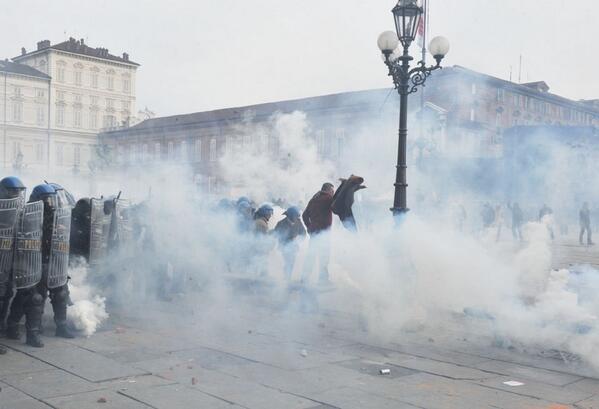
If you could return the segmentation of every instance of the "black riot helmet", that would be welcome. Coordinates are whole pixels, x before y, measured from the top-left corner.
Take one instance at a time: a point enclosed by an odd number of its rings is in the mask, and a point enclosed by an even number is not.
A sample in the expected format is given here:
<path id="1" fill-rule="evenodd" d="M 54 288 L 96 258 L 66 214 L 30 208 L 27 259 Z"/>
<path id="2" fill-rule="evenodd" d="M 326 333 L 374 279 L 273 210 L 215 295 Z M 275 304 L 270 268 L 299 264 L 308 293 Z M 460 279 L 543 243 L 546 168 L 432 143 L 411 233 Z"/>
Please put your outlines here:
<path id="1" fill-rule="evenodd" d="M 0 180 L 0 198 L 5 199 L 10 199 L 20 197 L 25 197 L 26 187 L 18 177 L 13 176 L 9 176 Z"/>

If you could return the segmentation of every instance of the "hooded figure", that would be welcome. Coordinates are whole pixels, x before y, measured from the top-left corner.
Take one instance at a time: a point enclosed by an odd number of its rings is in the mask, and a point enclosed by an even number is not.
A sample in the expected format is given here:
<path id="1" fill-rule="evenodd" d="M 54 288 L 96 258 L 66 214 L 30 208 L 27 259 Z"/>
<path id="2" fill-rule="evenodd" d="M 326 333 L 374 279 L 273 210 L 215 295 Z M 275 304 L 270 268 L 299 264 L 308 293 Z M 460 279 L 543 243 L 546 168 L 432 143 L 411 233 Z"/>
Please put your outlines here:
<path id="1" fill-rule="evenodd" d="M 341 184 L 335 193 L 331 207 L 333 213 L 338 215 L 344 227 L 351 231 L 356 231 L 357 229 L 355 220 L 353 215 L 352 208 L 354 201 L 354 195 L 356 191 L 367 187 L 361 184 L 365 181 L 363 178 L 352 174 L 348 179 L 340 179 Z"/>
<path id="2" fill-rule="evenodd" d="M 294 206 L 290 207 L 283 213 L 286 217 L 278 222 L 274 230 L 275 233 L 279 242 L 279 247 L 284 259 L 284 272 L 287 280 L 291 279 L 297 253 L 299 249 L 298 241 L 302 240 L 306 236 L 306 231 L 302 223 L 300 216 L 300 212 L 298 208 Z"/>

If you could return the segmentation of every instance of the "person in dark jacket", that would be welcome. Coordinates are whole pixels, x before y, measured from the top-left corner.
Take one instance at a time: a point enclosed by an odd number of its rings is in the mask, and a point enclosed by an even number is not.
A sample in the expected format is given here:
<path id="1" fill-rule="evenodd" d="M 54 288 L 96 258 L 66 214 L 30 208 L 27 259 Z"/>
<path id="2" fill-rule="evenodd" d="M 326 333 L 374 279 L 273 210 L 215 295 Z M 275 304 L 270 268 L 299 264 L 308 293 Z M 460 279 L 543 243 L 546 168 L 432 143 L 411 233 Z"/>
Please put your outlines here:
<path id="1" fill-rule="evenodd" d="M 309 202 L 302 215 L 303 221 L 310 236 L 310 240 L 308 252 L 304 261 L 302 276 L 302 281 L 307 281 L 312 271 L 314 263 L 318 257 L 319 267 L 319 282 L 322 284 L 329 284 L 328 264 L 330 251 L 330 242 L 329 231 L 332 224 L 332 213 L 331 206 L 333 202 L 334 186 L 330 183 L 324 183 L 320 191 L 315 194 Z"/>
<path id="2" fill-rule="evenodd" d="M 347 179 L 341 179 L 341 184 L 335 193 L 333 198 L 333 202 L 331 208 L 333 213 L 338 215 L 344 227 L 351 231 L 357 231 L 355 219 L 353 215 L 352 208 L 354 201 L 354 195 L 356 191 L 367 187 L 361 184 L 365 181 L 362 177 L 352 175 Z"/>
<path id="3" fill-rule="evenodd" d="M 583 242 L 583 238 L 586 230 L 587 236 L 587 245 L 593 245 L 592 236 L 590 214 L 588 203 L 585 202 L 582 207 L 579 213 L 580 231 L 579 238 L 579 242 L 582 246 Z"/>
<path id="4" fill-rule="evenodd" d="M 274 231 L 279 243 L 279 248 L 282 254 L 284 261 L 284 271 L 286 279 L 289 281 L 292 275 L 296 257 L 299 247 L 298 242 L 304 238 L 306 234 L 306 231 L 302 223 L 300 216 L 300 211 L 296 206 L 290 207 L 283 213 L 286 217 L 277 223 Z"/>

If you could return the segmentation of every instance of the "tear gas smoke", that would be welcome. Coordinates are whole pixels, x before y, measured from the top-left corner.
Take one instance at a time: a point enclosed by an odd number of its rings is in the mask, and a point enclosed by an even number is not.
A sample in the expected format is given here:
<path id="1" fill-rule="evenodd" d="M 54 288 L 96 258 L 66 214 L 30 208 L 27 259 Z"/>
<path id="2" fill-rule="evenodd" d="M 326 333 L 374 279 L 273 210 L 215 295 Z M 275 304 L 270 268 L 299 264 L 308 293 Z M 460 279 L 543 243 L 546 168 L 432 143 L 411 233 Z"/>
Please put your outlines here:
<path id="1" fill-rule="evenodd" d="M 239 233 L 238 220 L 230 205 L 216 206 L 221 197 L 251 196 L 258 203 L 281 198 L 287 204 L 304 205 L 323 183 L 349 174 L 336 174 L 334 169 L 345 169 L 364 177 L 368 188 L 357 195 L 354 211 L 360 231 L 355 235 L 343 229 L 336 221 L 333 227 L 330 274 L 337 287 L 335 308 L 360 313 L 374 337 L 399 337 L 402 329 L 414 325 L 443 328 L 446 317 L 459 315 L 465 328 L 472 317 L 485 322 L 487 334 L 507 342 L 567 350 L 579 354 L 599 368 L 598 300 L 590 288 L 599 289 L 598 272 L 589 268 L 575 270 L 552 270 L 550 220 L 528 223 L 523 230 L 524 244 L 496 240 L 496 226 L 481 230 L 478 226 L 478 212 L 482 201 L 519 201 L 525 206 L 539 206 L 540 196 L 528 197 L 524 189 L 505 197 L 496 192 L 488 194 L 485 188 L 469 182 L 457 189 L 455 179 L 461 176 L 449 167 L 442 174 L 432 172 L 424 166 L 411 166 L 409 175 L 415 208 L 400 229 L 395 229 L 388 210 L 391 200 L 396 132 L 387 125 L 362 124 L 361 135 L 344 148 L 347 155 L 342 163 L 321 160 L 305 113 L 276 114 L 268 121 L 257 126 L 250 116 L 227 141 L 227 151 L 218 163 L 229 190 L 223 189 L 219 197 L 203 193 L 191 182 L 193 172 L 184 166 L 167 163 L 130 168 L 86 182 L 57 179 L 80 196 L 116 193 L 120 190 L 134 202 L 145 201 L 142 226 L 132 246 L 106 261 L 105 268 L 86 277 L 84 268 L 72 271 L 74 307 L 69 308 L 70 318 L 88 335 L 103 321 L 104 295 L 109 305 L 119 304 L 131 311 L 147 307 L 148 300 L 199 297 L 213 299 L 211 314 L 239 303 L 229 289 L 230 276 L 254 278 L 265 271 L 276 286 L 284 287 L 281 256 L 274 239 Z M 302 241 L 292 279 L 298 281 L 308 242 Z M 454 209 L 462 204 L 469 217 L 458 229 Z M 274 158 L 267 146 L 277 143 L 279 155 Z M 269 226 L 282 217 L 278 207 Z M 561 196 L 572 194 L 560 190 Z"/>

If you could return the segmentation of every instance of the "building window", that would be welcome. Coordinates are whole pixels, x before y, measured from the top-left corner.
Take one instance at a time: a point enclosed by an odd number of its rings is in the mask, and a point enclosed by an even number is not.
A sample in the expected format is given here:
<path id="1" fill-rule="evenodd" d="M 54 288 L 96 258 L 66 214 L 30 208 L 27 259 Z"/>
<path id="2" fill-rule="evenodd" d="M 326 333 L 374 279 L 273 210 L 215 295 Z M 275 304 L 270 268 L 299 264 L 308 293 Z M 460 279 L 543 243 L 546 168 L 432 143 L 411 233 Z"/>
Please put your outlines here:
<path id="1" fill-rule="evenodd" d="M 14 103 L 13 104 L 13 121 L 16 122 L 20 122 L 22 121 L 23 111 L 23 104 L 20 102 L 16 102 Z"/>
<path id="2" fill-rule="evenodd" d="M 44 160 L 44 144 L 40 143 L 37 143 L 36 146 L 36 161 L 39 162 L 43 162 Z"/>
<path id="3" fill-rule="evenodd" d="M 114 100 L 109 98 L 107 98 L 106 101 L 106 108 L 109 109 L 114 109 Z"/>
<path id="4" fill-rule="evenodd" d="M 112 75 L 108 75 L 107 78 L 107 89 L 109 90 L 113 90 L 114 88 L 114 77 Z"/>
<path id="5" fill-rule="evenodd" d="M 73 112 L 73 126 L 77 128 L 80 128 L 82 125 L 82 111 L 79 109 L 75 109 Z"/>
<path id="6" fill-rule="evenodd" d="M 39 125 L 43 125 L 45 121 L 45 108 L 42 106 L 37 106 L 36 110 L 37 124 Z"/>
<path id="7" fill-rule="evenodd" d="M 98 106 L 99 102 L 99 98 L 96 96 L 90 96 L 90 104 L 93 106 Z"/>
<path id="8" fill-rule="evenodd" d="M 98 115 L 97 111 L 90 111 L 89 118 L 89 128 L 92 129 L 97 129 L 97 123 Z"/>
<path id="9" fill-rule="evenodd" d="M 188 159 L 188 154 L 187 145 L 186 141 L 181 141 L 180 148 L 180 152 L 181 158 L 185 161 L 189 160 Z"/>
<path id="10" fill-rule="evenodd" d="M 82 102 L 82 95 L 80 94 L 74 94 L 74 102 L 77 104 L 81 104 Z"/>
<path id="11" fill-rule="evenodd" d="M 94 88 L 98 88 L 98 74 L 94 72 L 94 73 L 91 74 L 91 87 Z"/>
<path id="12" fill-rule="evenodd" d="M 65 110 L 63 106 L 57 106 L 56 113 L 56 126 L 64 126 L 64 118 Z"/>
<path id="13" fill-rule="evenodd" d="M 110 128 L 115 126 L 116 124 L 116 120 L 115 116 L 111 115 L 105 115 L 103 119 L 103 127 L 106 128 Z"/>
<path id="14" fill-rule="evenodd" d="M 212 176 L 209 176 L 208 179 L 208 193 L 217 193 L 218 191 L 217 181 L 216 177 Z"/>
<path id="15" fill-rule="evenodd" d="M 79 166 L 81 161 L 81 147 L 79 144 L 75 144 L 74 147 L 74 164 L 75 166 Z"/>
<path id="16" fill-rule="evenodd" d="M 56 94 L 57 100 L 62 102 L 63 101 L 65 100 L 65 92 L 63 91 L 57 91 Z"/>
<path id="17" fill-rule="evenodd" d="M 39 98 L 45 98 L 45 90 L 43 89 L 36 89 L 36 97 Z"/>
<path id="18" fill-rule="evenodd" d="M 74 81 L 75 85 L 80 86 L 82 85 L 82 72 L 77 70 L 78 71 L 74 71 Z"/>
<path id="19" fill-rule="evenodd" d="M 496 95 L 497 102 L 504 102 L 505 98 L 505 90 L 501 88 L 498 88 L 497 91 L 497 97 Z"/>
<path id="20" fill-rule="evenodd" d="M 63 165 L 63 164 L 64 144 L 60 143 L 57 143 L 56 146 L 56 164 L 59 165 Z"/>
<path id="21" fill-rule="evenodd" d="M 21 87 L 15 86 L 14 89 L 14 97 L 17 98 L 21 98 L 22 96 L 22 91 Z"/>
<path id="22" fill-rule="evenodd" d="M 130 110 L 130 101 L 121 101 L 122 110 L 125 111 L 129 112 Z"/>
<path id="23" fill-rule="evenodd" d="M 172 160 L 174 155 L 174 145 L 172 141 L 169 141 L 167 145 L 167 158 L 168 160 Z"/>
<path id="24" fill-rule="evenodd" d="M 143 144 L 142 147 L 142 161 L 147 161 L 149 160 L 148 151 L 148 146 L 147 144 Z"/>
<path id="25" fill-rule="evenodd" d="M 322 156 L 324 155 L 326 146 L 325 143 L 325 132 L 324 130 L 320 130 L 316 132 L 316 136 L 317 150 L 318 154 Z"/>
<path id="26" fill-rule="evenodd" d="M 129 93 L 130 91 L 130 80 L 126 78 L 124 79 L 123 80 L 123 84 L 122 82 L 123 88 L 123 92 L 125 93 Z"/>
<path id="27" fill-rule="evenodd" d="M 471 108 L 470 113 L 470 121 L 475 121 L 475 109 L 473 108 Z"/>
<path id="28" fill-rule="evenodd" d="M 210 161 L 216 161 L 217 157 L 217 146 L 216 139 L 211 139 L 210 142 L 210 152 L 209 150 Z"/>
<path id="29" fill-rule="evenodd" d="M 161 158 L 161 146 L 160 142 L 156 142 L 154 146 L 154 156 L 155 160 L 160 160 Z"/>
<path id="30" fill-rule="evenodd" d="M 345 130 L 342 128 L 336 129 L 336 138 L 335 155 L 339 158 L 343 157 L 343 153 L 345 142 Z"/>
<path id="31" fill-rule="evenodd" d="M 56 76 L 57 81 L 63 83 L 65 80 L 65 71 L 64 67 L 57 67 L 57 71 Z"/>
<path id="32" fill-rule="evenodd" d="M 194 145 L 194 157 L 196 161 L 201 161 L 202 149 L 201 138 L 200 140 L 199 138 L 195 140 Z"/>
<path id="33" fill-rule="evenodd" d="M 18 155 L 21 154 L 21 149 L 20 142 L 15 141 L 14 140 L 12 144 L 13 148 L 13 159 L 17 159 Z"/>
<path id="34" fill-rule="evenodd" d="M 476 95 L 477 88 L 476 87 L 476 83 L 472 83 L 471 86 L 471 93 L 472 95 Z"/>

